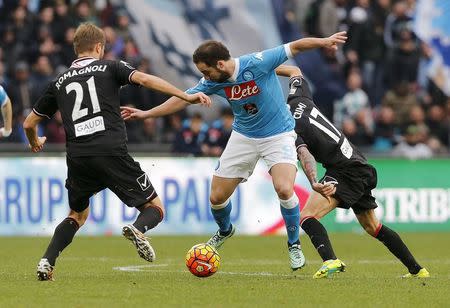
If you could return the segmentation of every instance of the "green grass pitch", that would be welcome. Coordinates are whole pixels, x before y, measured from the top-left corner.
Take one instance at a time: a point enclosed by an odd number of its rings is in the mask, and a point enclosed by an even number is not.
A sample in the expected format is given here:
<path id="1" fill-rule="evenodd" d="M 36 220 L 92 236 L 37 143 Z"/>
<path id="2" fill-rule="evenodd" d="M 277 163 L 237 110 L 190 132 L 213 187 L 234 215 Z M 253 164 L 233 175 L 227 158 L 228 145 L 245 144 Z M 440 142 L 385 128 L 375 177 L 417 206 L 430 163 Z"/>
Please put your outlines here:
<path id="1" fill-rule="evenodd" d="M 392 256 L 382 244 L 366 235 L 350 234 L 331 234 L 336 253 L 348 265 L 347 272 L 337 274 L 331 279 L 313 280 L 312 276 L 321 263 L 307 236 L 302 236 L 303 249 L 307 259 L 306 267 L 292 274 L 289 268 L 285 237 L 255 237 L 235 236 L 226 243 L 220 252 L 222 262 L 218 273 L 208 278 L 198 278 L 189 273 L 184 264 L 184 258 L 187 250 L 196 243 L 204 242 L 208 237 L 155 237 L 150 240 L 157 253 L 157 260 L 153 263 L 147 263 L 139 258 L 131 243 L 120 237 L 77 237 L 69 248 L 64 251 L 57 263 L 54 282 L 40 282 L 36 280 L 36 265 L 48 242 L 49 238 L 0 238 L 0 307 L 192 307 L 303 307 L 307 306 L 346 307 L 442 307 L 450 305 L 450 233 L 403 233 L 402 237 L 421 264 L 430 271 L 432 278 L 424 280 L 399 278 L 406 272 L 404 267 Z"/>

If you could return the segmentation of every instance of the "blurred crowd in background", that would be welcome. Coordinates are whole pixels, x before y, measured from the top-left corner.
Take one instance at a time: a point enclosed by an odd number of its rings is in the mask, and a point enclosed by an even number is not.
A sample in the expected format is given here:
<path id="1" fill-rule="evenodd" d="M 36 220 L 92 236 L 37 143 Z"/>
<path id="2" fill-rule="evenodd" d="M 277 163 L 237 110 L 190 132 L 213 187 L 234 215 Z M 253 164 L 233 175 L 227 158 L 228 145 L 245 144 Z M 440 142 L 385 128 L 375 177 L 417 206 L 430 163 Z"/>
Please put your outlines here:
<path id="1" fill-rule="evenodd" d="M 413 158 L 425 158 L 448 153 L 450 129 L 450 101 L 426 74 L 431 48 L 417 38 L 413 30 L 413 18 L 416 0 L 276 0 L 280 10 L 275 10 L 276 17 L 284 19 L 304 36 L 325 37 L 343 29 L 348 32 L 349 39 L 340 52 L 334 53 L 324 50 L 320 51 L 325 64 L 332 73 L 340 89 L 322 99 L 320 93 L 315 93 L 316 105 L 348 136 L 349 140 L 366 151 Z M 13 104 L 14 115 L 14 129 L 11 137 L 0 142 L 24 143 L 25 139 L 20 126 L 36 100 L 53 77 L 69 67 L 75 56 L 73 52 L 72 41 L 75 28 L 81 22 L 90 21 L 104 28 L 107 37 L 106 58 L 126 60 L 141 71 L 152 73 L 152 60 L 142 56 L 129 30 L 130 19 L 119 0 L 81 1 L 38 1 L 26 0 L 14 1 L 2 0 L 0 4 L 0 84 L 4 86 Z M 143 122 L 127 123 L 129 143 L 172 143 L 173 152 L 195 155 L 220 155 L 230 134 L 233 115 L 227 107 L 212 121 L 206 121 L 197 112 L 189 116 L 183 112 L 161 119 L 149 119 Z M 163 95 L 137 87 L 124 87 L 121 92 L 121 104 L 146 109 L 154 107 L 167 99 Z M 51 143 L 64 143 L 64 132 L 60 114 L 51 119 L 41 129 Z"/>

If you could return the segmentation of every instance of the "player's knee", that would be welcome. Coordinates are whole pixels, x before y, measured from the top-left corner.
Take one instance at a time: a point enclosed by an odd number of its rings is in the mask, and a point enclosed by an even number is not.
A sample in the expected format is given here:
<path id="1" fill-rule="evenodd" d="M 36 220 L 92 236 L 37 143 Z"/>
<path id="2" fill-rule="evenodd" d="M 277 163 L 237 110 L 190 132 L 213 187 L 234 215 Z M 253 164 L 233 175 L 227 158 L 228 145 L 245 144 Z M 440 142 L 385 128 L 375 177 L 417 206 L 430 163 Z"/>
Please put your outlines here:
<path id="1" fill-rule="evenodd" d="M 275 185 L 275 189 L 279 199 L 286 200 L 292 197 L 294 190 L 293 192 L 293 187 L 291 183 L 289 183 L 285 182 L 287 183 L 282 183 Z"/>
<path id="2" fill-rule="evenodd" d="M 218 192 L 210 195 L 210 205 L 214 206 L 215 205 L 219 205 L 225 203 L 228 199 L 228 198 L 225 194 Z"/>

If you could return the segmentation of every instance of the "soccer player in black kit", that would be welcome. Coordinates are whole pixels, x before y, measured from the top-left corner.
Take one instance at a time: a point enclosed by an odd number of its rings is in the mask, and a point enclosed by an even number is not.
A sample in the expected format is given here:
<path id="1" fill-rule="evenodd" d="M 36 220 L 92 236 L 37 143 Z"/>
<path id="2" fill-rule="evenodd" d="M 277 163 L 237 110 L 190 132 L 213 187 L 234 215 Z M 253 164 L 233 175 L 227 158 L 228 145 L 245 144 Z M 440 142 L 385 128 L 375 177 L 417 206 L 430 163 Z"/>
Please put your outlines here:
<path id="1" fill-rule="evenodd" d="M 374 209 L 378 206 L 370 191 L 377 186 L 377 173 L 375 168 L 369 164 L 361 152 L 321 113 L 313 102 L 311 92 L 299 68 L 283 65 L 277 68 L 277 74 L 281 76 L 290 77 L 290 90 L 287 103 L 296 122 L 295 130 L 297 134 L 296 142 L 298 157 L 305 173 L 313 189 L 304 208 L 301 212 L 301 220 L 300 225 L 309 237 L 323 260 L 323 264 L 312 278 L 326 278 L 337 272 L 345 271 L 345 264 L 336 257 L 331 244 L 326 230 L 319 220 L 337 207 L 348 209 L 352 208 L 359 222 L 366 232 L 383 243 L 407 268 L 409 273 L 402 277 L 407 278 L 413 277 L 426 278 L 430 276 L 429 272 L 418 264 L 398 234 L 380 222 L 375 215 Z M 317 181 L 316 160 L 327 170 L 322 179 Z"/>
<path id="2" fill-rule="evenodd" d="M 38 265 L 37 272 L 38 280 L 52 280 L 56 258 L 71 242 L 77 231 L 85 222 L 89 213 L 89 198 L 107 187 L 116 194 L 127 206 L 137 208 L 140 213 L 134 223 L 123 227 L 123 235 L 133 243 L 141 257 L 150 262 L 154 260 L 156 254 L 143 233 L 153 228 L 163 219 L 164 211 L 162 202 L 155 191 L 147 175 L 129 155 L 126 144 L 127 140 L 125 126 L 120 114 L 119 90 L 123 85 L 134 84 L 175 96 L 192 103 L 210 104 L 210 99 L 202 93 L 191 95 L 187 94 L 160 78 L 137 71 L 127 63 L 122 61 L 101 60 L 104 54 L 105 36 L 104 31 L 90 23 L 80 24 L 75 33 L 73 43 L 77 58 L 67 70 L 50 83 L 44 94 L 40 97 L 23 124 L 32 152 L 42 151 L 46 138 L 37 136 L 37 125 L 45 118 L 50 118 L 58 109 L 61 113 L 66 135 L 66 142 L 68 174 L 66 184 L 69 199 L 70 213 L 56 228 L 50 243 Z"/>

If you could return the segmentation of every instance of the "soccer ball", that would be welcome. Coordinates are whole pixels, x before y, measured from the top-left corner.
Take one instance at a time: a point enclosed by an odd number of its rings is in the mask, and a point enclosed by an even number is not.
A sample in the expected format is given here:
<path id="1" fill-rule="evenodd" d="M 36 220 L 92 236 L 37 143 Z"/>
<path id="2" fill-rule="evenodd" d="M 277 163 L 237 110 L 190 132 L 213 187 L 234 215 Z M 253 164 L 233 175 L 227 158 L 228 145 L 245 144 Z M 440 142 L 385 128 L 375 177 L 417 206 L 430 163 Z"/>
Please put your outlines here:
<path id="1" fill-rule="evenodd" d="M 207 244 L 202 243 L 194 246 L 187 252 L 185 262 L 186 260 L 186 265 L 192 274 L 198 277 L 208 277 L 214 274 L 218 269 L 220 265 L 220 257 L 216 250 L 211 246 Z"/>

